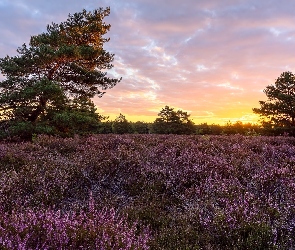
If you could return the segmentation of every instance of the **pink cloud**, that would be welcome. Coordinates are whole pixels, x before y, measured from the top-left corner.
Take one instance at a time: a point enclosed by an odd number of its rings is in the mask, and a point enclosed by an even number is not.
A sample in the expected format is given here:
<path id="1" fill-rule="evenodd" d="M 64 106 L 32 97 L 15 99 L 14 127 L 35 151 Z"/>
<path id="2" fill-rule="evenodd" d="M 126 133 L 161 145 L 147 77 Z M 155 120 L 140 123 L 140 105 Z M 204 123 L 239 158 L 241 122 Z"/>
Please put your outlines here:
<path id="1" fill-rule="evenodd" d="M 105 114 L 117 114 L 122 113 L 128 116 L 143 115 L 154 118 L 163 106 L 168 105 L 190 111 L 197 121 L 224 121 L 224 119 L 250 116 L 253 107 L 257 107 L 259 100 L 266 99 L 262 91 L 268 85 L 274 83 L 276 78 L 285 70 L 295 71 L 295 63 L 291 56 L 295 46 L 294 10 L 295 2 L 290 1 L 282 3 L 275 1 L 200 0 L 172 1 L 140 0 L 112 1 L 106 0 L 101 2 L 102 6 L 111 6 L 111 15 L 105 19 L 112 25 L 111 30 L 107 35 L 111 38 L 105 49 L 115 54 L 114 69 L 109 72 L 110 76 L 123 76 L 123 80 L 100 99 L 96 98 L 94 100 L 100 110 Z M 0 26 L 3 34 L 0 40 L 1 56 L 5 56 L 4 52 L 11 53 L 13 47 L 17 47 L 28 40 L 30 35 L 39 34 L 51 21 L 58 22 L 65 20 L 67 14 L 79 11 L 83 8 L 90 9 L 102 7 L 90 0 L 81 1 L 75 0 L 68 4 L 55 0 L 49 2 L 24 0 L 15 2 L 23 5 L 11 4 L 0 10 Z"/>

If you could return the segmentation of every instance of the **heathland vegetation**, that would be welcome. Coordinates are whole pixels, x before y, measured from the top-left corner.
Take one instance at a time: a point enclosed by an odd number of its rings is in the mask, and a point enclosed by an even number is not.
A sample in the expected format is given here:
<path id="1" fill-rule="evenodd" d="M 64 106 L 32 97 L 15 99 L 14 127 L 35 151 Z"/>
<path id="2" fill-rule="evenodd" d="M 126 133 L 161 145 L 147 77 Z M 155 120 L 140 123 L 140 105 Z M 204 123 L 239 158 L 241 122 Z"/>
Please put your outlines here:
<path id="1" fill-rule="evenodd" d="M 86 137 L 62 138 L 43 136 L 38 136 L 33 142 L 0 144 L 0 159 L 1 163 L 0 176 L 0 245 L 6 249 L 178 249 L 291 249 L 295 247 L 294 207 L 295 151 L 295 139 L 291 137 L 273 137 L 232 135 L 226 136 L 172 135 L 111 135 L 94 135 Z"/>
<path id="2" fill-rule="evenodd" d="M 291 135 L 295 135 L 295 76 L 290 72 L 283 72 L 274 84 L 264 90 L 269 100 L 260 102 L 260 108 L 253 108 L 254 112 L 262 117 L 262 124 L 229 123 L 222 125 L 194 124 L 187 112 L 164 106 L 153 123 L 129 122 L 122 113 L 113 122 L 98 114 L 91 98 L 102 95 L 106 89 L 114 87 L 121 79 L 108 78 L 106 70 L 111 68 L 114 55 L 104 50 L 103 46 L 108 40 L 103 37 L 111 27 L 102 21 L 111 11 L 107 8 L 70 15 L 65 23 L 48 25 L 46 33 L 31 37 L 29 46 L 24 45 L 18 49 L 19 56 L 0 58 L 0 69 L 5 78 L 0 84 L 0 249 L 7 249 L 295 249 L 295 183 L 295 139 Z M 285 135 L 275 137 L 266 135 Z"/>

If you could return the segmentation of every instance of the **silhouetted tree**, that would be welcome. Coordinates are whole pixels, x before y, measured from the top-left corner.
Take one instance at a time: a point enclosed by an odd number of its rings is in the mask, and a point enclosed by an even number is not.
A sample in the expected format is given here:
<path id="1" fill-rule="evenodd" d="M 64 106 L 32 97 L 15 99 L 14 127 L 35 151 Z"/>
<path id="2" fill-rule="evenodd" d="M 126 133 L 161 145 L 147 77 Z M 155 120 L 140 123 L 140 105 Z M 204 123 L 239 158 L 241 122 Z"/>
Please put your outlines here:
<path id="1" fill-rule="evenodd" d="M 182 110 L 174 111 L 174 108 L 170 108 L 169 106 L 165 106 L 158 114 L 159 118 L 156 118 L 156 119 L 152 125 L 152 133 L 165 134 L 191 134 L 195 132 L 195 130 L 194 123 L 189 119 L 190 115 L 183 111 Z"/>
<path id="2" fill-rule="evenodd" d="M 133 133 L 132 127 L 130 123 L 128 121 L 123 114 L 120 113 L 120 114 L 115 120 L 112 125 L 112 127 L 113 133 L 118 134 L 122 134 Z"/>
<path id="3" fill-rule="evenodd" d="M 110 30 L 110 25 L 103 22 L 104 18 L 110 14 L 110 8 L 101 8 L 90 12 L 84 11 L 69 16 L 67 20 L 59 24 L 53 23 L 47 26 L 47 32 L 31 37 L 29 45 L 24 44 L 17 50 L 18 55 L 14 57 L 7 56 L 0 60 L 0 71 L 7 78 L 0 83 L 0 105 L 1 119 L 9 122 L 10 126 L 8 130 L 12 133 L 16 127 L 27 126 L 38 132 L 37 126 L 51 132 L 71 130 L 88 129 L 100 118 L 97 114 L 91 99 L 96 95 L 100 97 L 105 93 L 103 91 L 116 85 L 121 79 L 113 79 L 106 76 L 106 70 L 112 68 L 113 55 L 106 51 L 103 46 L 109 39 L 102 37 Z"/>
<path id="4" fill-rule="evenodd" d="M 196 125 L 196 134 L 200 135 L 211 134 L 212 134 L 211 126 L 206 123 L 201 123 L 203 124 Z"/>
<path id="5" fill-rule="evenodd" d="M 134 133 L 141 134 L 148 134 L 149 132 L 149 123 L 138 121 L 136 122 L 135 122 L 131 124 L 133 129 Z"/>
<path id="6" fill-rule="evenodd" d="M 274 85 L 270 85 L 265 88 L 264 91 L 268 99 L 267 101 L 259 101 L 261 108 L 253 108 L 253 112 L 260 115 L 264 120 L 264 124 L 268 124 L 268 126 L 283 127 L 295 127 L 295 75 L 290 72 L 283 72 L 280 76 L 276 81 Z"/>
<path id="7" fill-rule="evenodd" d="M 99 128 L 97 129 L 97 133 L 104 134 L 108 134 L 113 133 L 112 124 L 113 126 L 113 121 L 107 120 L 103 121 L 101 121 L 99 125 Z M 107 116 L 106 120 L 108 118 Z"/>

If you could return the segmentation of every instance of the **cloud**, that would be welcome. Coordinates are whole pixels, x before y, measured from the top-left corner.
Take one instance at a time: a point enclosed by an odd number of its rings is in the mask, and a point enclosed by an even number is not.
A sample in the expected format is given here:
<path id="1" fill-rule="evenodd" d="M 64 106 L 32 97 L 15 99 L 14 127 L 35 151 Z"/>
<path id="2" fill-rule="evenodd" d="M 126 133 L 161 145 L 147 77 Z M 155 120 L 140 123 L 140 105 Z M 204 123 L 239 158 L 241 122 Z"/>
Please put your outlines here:
<path id="1" fill-rule="evenodd" d="M 15 49 L 24 42 L 28 43 L 30 36 L 44 32 L 48 23 L 54 22 L 59 23 L 67 18 L 68 13 L 74 13 L 85 8 L 89 10 L 96 8 L 110 6 L 111 14 L 105 21 L 111 24 L 111 31 L 106 35 L 112 39 L 104 47 L 109 51 L 115 54 L 114 67 L 109 73 L 110 76 L 123 77 L 122 81 L 101 98 L 93 99 L 105 115 L 123 113 L 128 117 L 144 115 L 150 119 L 155 118 L 159 110 L 166 105 L 191 111 L 192 116 L 200 122 L 211 121 L 217 123 L 228 119 L 251 118 L 252 108 L 258 106 L 258 101 L 266 99 L 262 91 L 268 85 L 274 83 L 276 78 L 284 71 L 295 71 L 295 63 L 291 55 L 295 44 L 295 17 L 293 13 L 295 2 L 284 0 L 280 1 L 208 0 L 171 0 L 168 5 L 165 0 L 106 0 L 98 2 L 93 0 L 53 1 L 25 0 L 7 1 L 1 0 L 0 5 L 0 27 L 2 31 L 0 41 L 0 57 L 16 54 Z"/>

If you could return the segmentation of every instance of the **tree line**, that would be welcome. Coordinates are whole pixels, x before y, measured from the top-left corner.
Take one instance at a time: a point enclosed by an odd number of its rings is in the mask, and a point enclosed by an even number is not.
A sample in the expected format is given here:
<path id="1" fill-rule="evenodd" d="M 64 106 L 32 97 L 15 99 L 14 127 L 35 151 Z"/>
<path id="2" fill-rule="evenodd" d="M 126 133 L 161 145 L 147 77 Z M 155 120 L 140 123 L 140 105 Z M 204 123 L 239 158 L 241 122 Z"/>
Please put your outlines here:
<path id="1" fill-rule="evenodd" d="M 295 129 L 279 127 L 273 128 L 266 126 L 265 127 L 260 124 L 246 123 L 239 121 L 233 123 L 229 121 L 224 125 L 202 123 L 197 125 L 190 120 L 187 122 L 176 121 L 172 119 L 164 120 L 162 117 L 163 111 L 172 110 L 175 112 L 173 108 L 165 106 L 160 112 L 154 122 L 146 122 L 140 121 L 132 122 L 127 120 L 125 116 L 121 114 L 113 121 L 102 121 L 95 132 L 104 134 L 108 133 L 123 134 L 181 134 L 212 135 L 229 135 L 236 134 L 252 136 L 264 135 L 268 136 L 289 135 L 295 135 Z"/>
<path id="2" fill-rule="evenodd" d="M 17 138 L 27 140 L 38 134 L 69 136 L 76 134 L 103 133 L 148 133 L 171 134 L 252 134 L 279 135 L 284 134 L 295 135 L 295 75 L 290 72 L 283 72 L 273 85 L 267 86 L 264 91 L 268 100 L 259 102 L 261 108 L 254 108 L 253 112 L 260 115 L 262 119 L 260 125 L 244 124 L 240 122 L 226 124 L 226 126 L 202 124 L 197 125 L 190 119 L 190 115 L 186 112 L 166 106 L 161 110 L 153 123 L 137 122 L 129 122 L 122 113 L 113 121 L 97 113 L 92 98 L 95 96 L 102 97 L 106 90 L 114 87 L 121 79 L 107 77 L 107 71 L 113 67 L 112 62 L 115 56 L 104 49 L 104 44 L 110 40 L 104 37 L 110 29 L 111 26 L 103 21 L 110 13 L 110 8 L 100 8 L 89 12 L 85 10 L 68 16 L 67 20 L 59 24 L 53 23 L 47 26 L 47 32 L 31 37 L 29 45 L 24 44 L 17 49 L 18 55 L 13 57 L 7 56 L 0 59 L 0 71 L 5 79 L 0 82 L 0 139 L 12 139 Z"/>
<path id="3" fill-rule="evenodd" d="M 191 116 L 188 113 L 181 110 L 174 111 L 176 109 L 166 106 L 158 113 L 158 117 L 152 122 L 137 121 L 135 122 L 128 121 L 126 117 L 120 113 L 115 120 L 110 120 L 106 117 L 98 115 L 96 119 L 87 119 L 82 115 L 80 120 L 77 120 L 77 116 L 73 116 L 73 119 L 59 120 L 58 126 L 59 130 L 48 130 L 44 132 L 44 130 L 38 130 L 42 125 L 37 126 L 20 123 L 15 124 L 9 131 L 5 130 L 6 121 L 1 121 L 0 139 L 21 140 L 30 140 L 39 134 L 56 135 L 63 137 L 68 137 L 76 135 L 101 134 L 170 134 L 189 135 L 193 134 L 202 135 L 229 135 L 233 134 L 250 135 L 280 135 L 284 133 L 289 133 L 291 132 L 283 129 L 271 129 L 268 127 L 262 127 L 261 125 L 249 123 L 242 123 L 240 120 L 234 123 L 228 122 L 224 125 L 203 123 L 199 124 L 195 124 L 189 117 Z"/>

